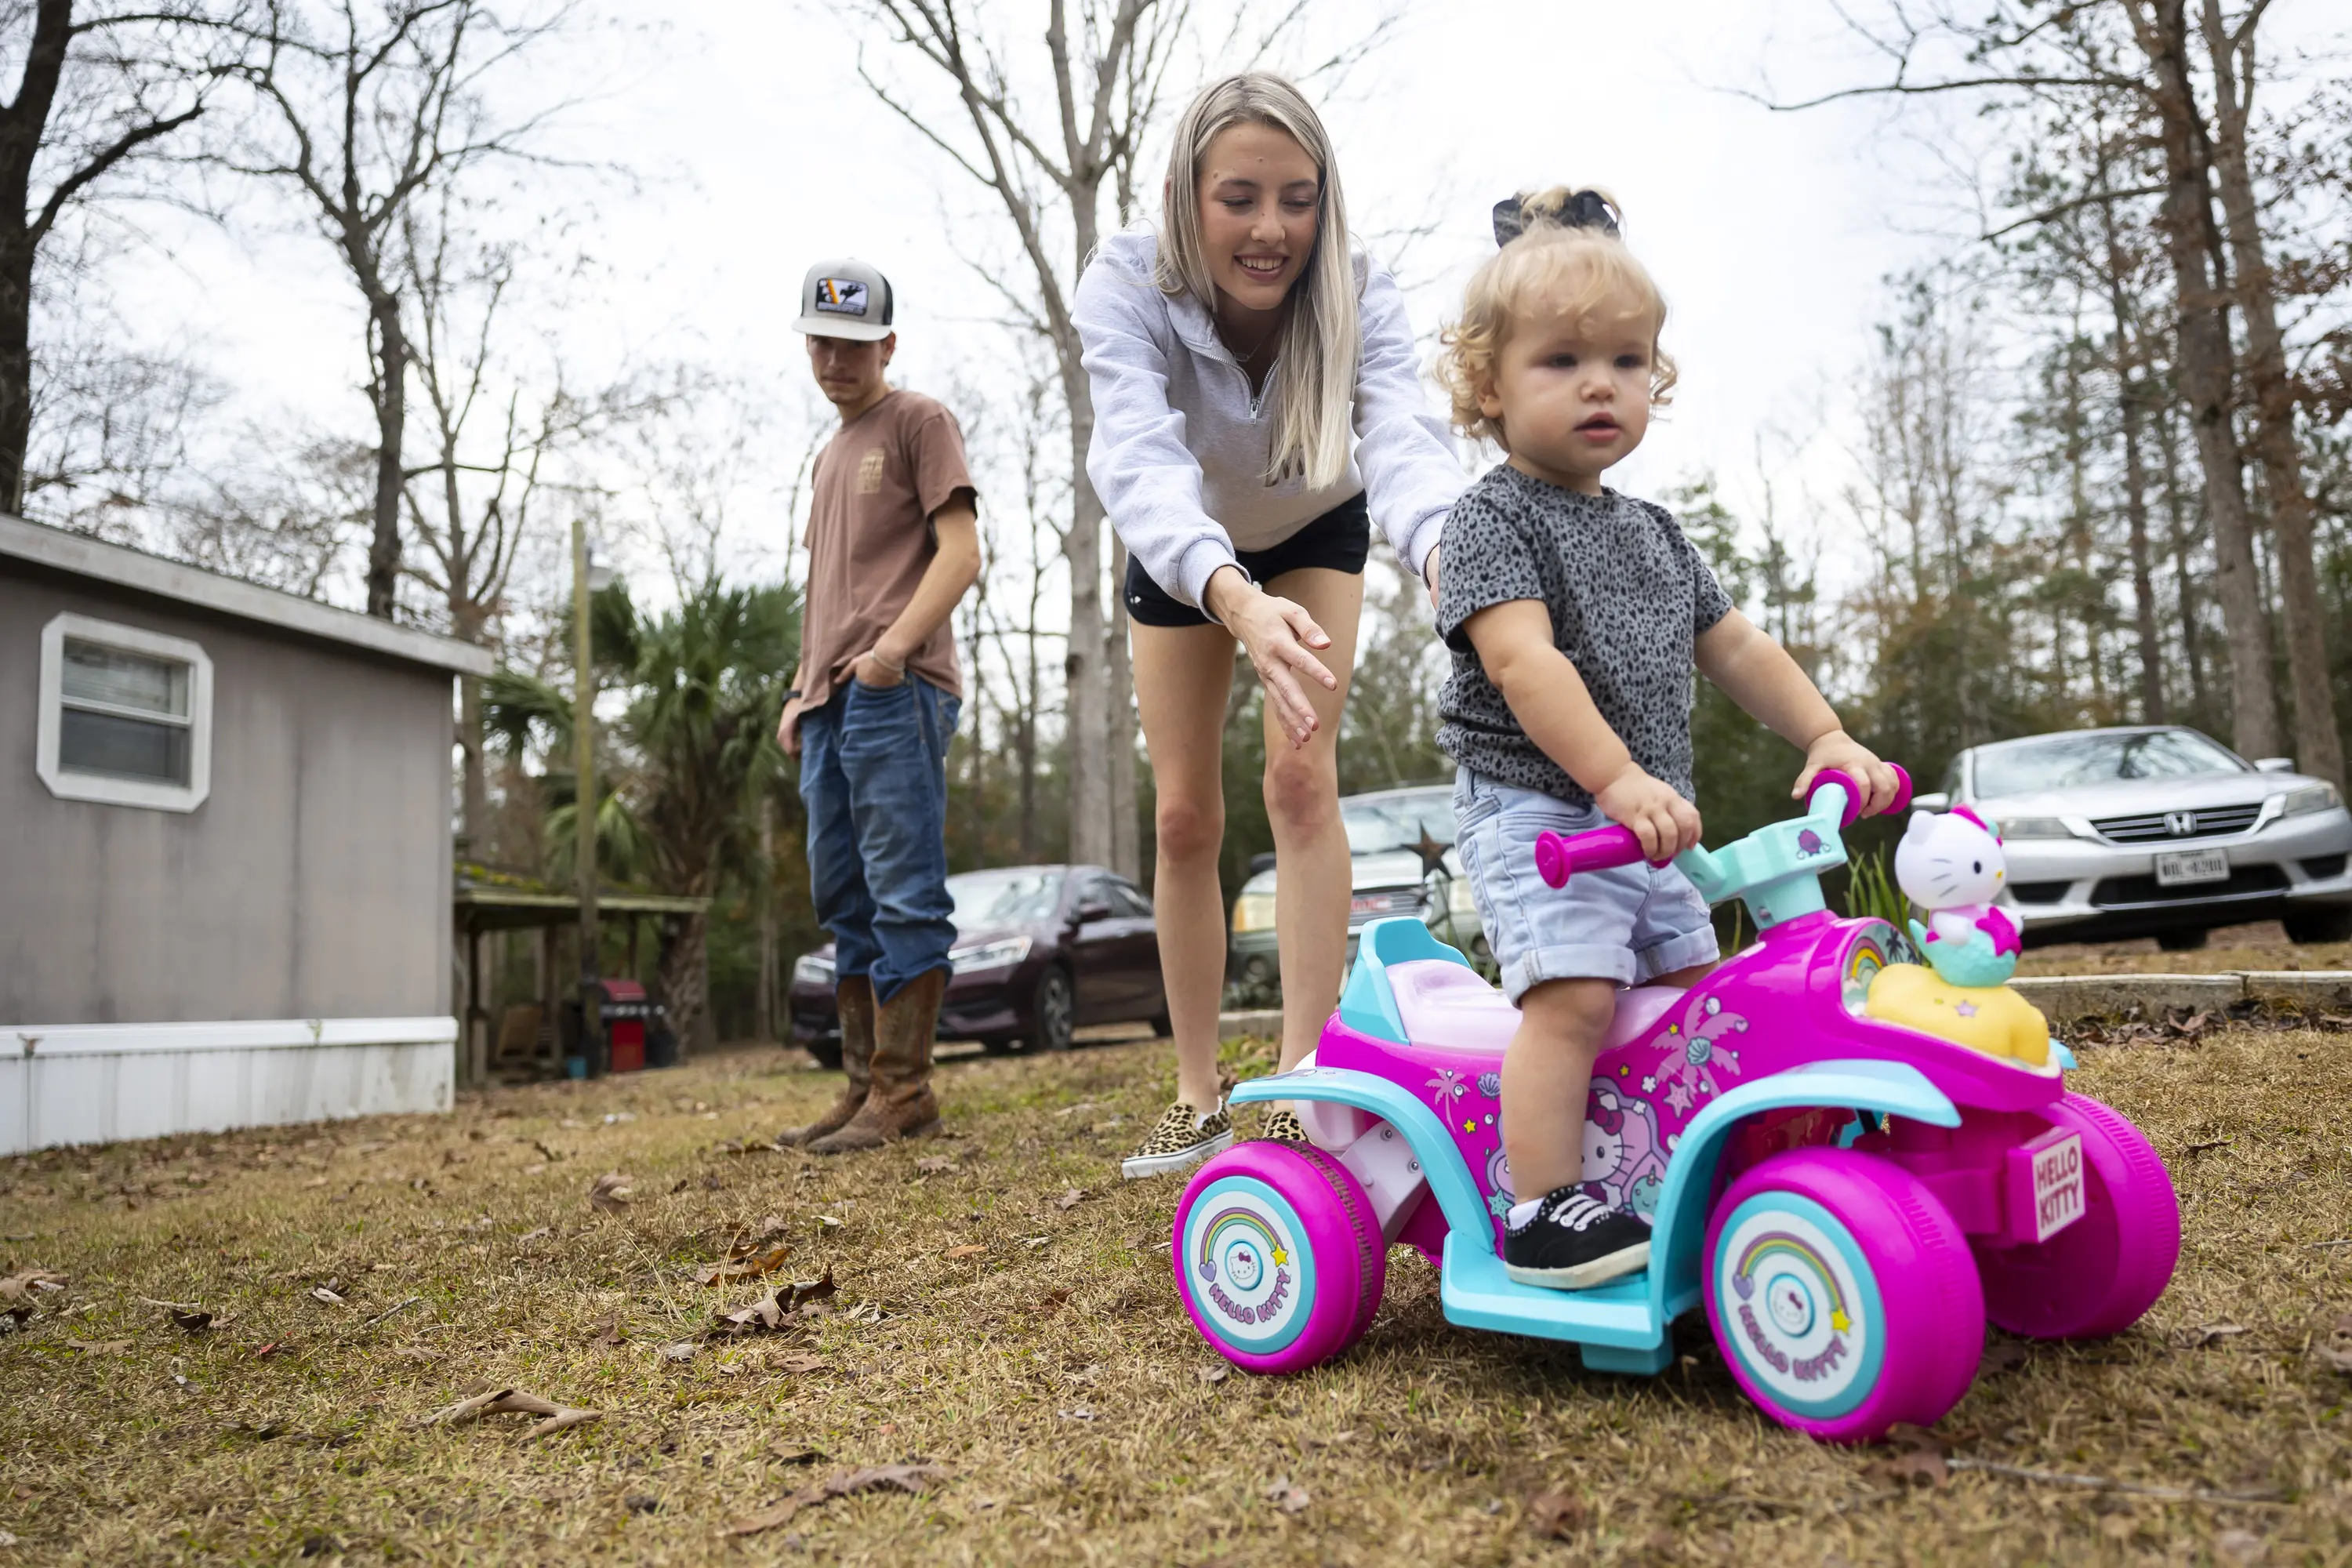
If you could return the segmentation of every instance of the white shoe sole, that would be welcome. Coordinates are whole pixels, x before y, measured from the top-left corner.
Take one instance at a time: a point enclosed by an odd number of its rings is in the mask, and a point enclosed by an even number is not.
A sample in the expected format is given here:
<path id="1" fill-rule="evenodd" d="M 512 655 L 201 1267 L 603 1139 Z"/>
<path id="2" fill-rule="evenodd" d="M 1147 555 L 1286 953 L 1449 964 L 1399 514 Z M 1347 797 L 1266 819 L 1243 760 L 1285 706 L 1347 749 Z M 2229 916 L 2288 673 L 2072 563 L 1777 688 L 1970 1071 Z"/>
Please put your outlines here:
<path id="1" fill-rule="evenodd" d="M 1589 1289 L 1646 1268 L 1650 1261 L 1650 1244 L 1645 1242 L 1591 1262 L 1565 1268 L 1545 1269 L 1505 1264 L 1506 1275 L 1517 1283 L 1544 1288 L 1572 1290 Z"/>
<path id="2" fill-rule="evenodd" d="M 1130 1156 L 1123 1161 L 1121 1169 L 1123 1179 L 1143 1179 L 1184 1170 L 1230 1148 L 1235 1141 L 1234 1133 L 1229 1131 L 1183 1151 L 1165 1155 Z"/>

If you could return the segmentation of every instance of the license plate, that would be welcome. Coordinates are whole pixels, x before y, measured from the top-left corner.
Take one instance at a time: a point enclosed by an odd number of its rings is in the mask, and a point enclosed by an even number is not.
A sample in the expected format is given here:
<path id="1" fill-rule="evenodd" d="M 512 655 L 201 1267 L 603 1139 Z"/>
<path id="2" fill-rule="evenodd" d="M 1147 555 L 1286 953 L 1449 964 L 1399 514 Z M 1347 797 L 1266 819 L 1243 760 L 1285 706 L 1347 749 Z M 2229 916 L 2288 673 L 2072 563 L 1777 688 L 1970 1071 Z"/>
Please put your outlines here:
<path id="1" fill-rule="evenodd" d="M 2086 1208 L 2081 1136 L 2076 1132 L 2033 1149 L 2032 1163 L 2032 1182 L 2035 1237 L 2037 1244 L 2082 1217 Z"/>
<path id="2" fill-rule="evenodd" d="M 2162 887 L 2190 885 L 2227 880 L 2231 875 L 2227 854 L 2219 848 L 2159 854 L 2153 858 L 2156 882 Z"/>
<path id="3" fill-rule="evenodd" d="M 1350 910 L 1351 914 L 1384 913 L 1391 910 L 1398 900 L 1392 895 L 1376 894 L 1372 895 L 1358 895 L 1351 898 Z"/>

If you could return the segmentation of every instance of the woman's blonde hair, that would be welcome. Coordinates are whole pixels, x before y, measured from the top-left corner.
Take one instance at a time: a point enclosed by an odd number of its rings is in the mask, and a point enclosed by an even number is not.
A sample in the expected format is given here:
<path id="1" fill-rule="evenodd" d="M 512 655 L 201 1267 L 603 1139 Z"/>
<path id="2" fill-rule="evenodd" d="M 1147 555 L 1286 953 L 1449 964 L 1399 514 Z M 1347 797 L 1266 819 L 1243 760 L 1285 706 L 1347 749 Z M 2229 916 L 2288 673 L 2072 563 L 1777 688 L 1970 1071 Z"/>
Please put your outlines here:
<path id="1" fill-rule="evenodd" d="M 1317 229 L 1313 249 L 1290 293 L 1290 310 L 1281 330 L 1273 389 L 1275 406 L 1268 482 L 1296 471 L 1313 490 L 1336 485 L 1347 469 L 1351 442 L 1351 407 L 1360 351 L 1359 304 L 1341 189 L 1328 139 L 1318 114 L 1294 83 L 1272 72 L 1254 71 L 1227 77 L 1201 90 L 1175 126 L 1159 241 L 1155 281 L 1169 295 L 1189 294 L 1214 316 L 1216 294 L 1203 251 L 1198 185 L 1202 164 L 1214 137 L 1234 124 L 1261 123 L 1288 134 L 1317 165 L 1318 175 Z"/>
<path id="2" fill-rule="evenodd" d="M 1496 210 L 1497 253 L 1482 266 L 1467 286 L 1462 316 L 1443 332 L 1434 373 L 1451 398 L 1453 422 L 1465 436 L 1509 446 L 1500 422 L 1485 415 L 1479 398 L 1492 385 L 1496 358 L 1532 297 L 1565 283 L 1570 287 L 1566 310 L 1584 319 L 1609 303 L 1630 299 L 1653 316 L 1651 402 L 1666 405 L 1678 375 L 1673 361 L 1659 345 L 1668 309 L 1654 279 L 1619 237 L 1616 203 L 1604 193 L 1558 186 L 1501 204 Z"/>

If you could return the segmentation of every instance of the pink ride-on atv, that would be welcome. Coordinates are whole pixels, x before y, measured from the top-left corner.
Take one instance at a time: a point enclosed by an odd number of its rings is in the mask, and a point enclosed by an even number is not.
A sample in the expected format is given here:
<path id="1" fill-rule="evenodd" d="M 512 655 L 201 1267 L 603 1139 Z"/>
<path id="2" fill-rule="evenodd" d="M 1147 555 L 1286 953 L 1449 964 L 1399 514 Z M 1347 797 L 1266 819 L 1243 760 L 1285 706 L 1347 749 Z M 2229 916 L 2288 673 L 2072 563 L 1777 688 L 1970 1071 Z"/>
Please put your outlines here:
<path id="1" fill-rule="evenodd" d="M 2179 1250 L 2179 1208 L 2163 1164 L 2129 1121 L 2063 1086 L 2072 1056 L 2045 1032 L 1997 1056 L 1974 1026 L 1979 1005 L 2026 1007 L 2006 988 L 1939 992 L 1954 1038 L 1884 1016 L 1921 986 L 1906 938 L 1883 920 L 1835 918 L 1825 910 L 1818 878 L 1841 863 L 1858 792 L 1843 774 L 1824 773 L 1800 817 L 1676 862 L 1711 902 L 1744 897 L 1762 935 L 1695 988 L 1625 991 L 1590 1091 L 1584 1176 L 1589 1192 L 1647 1217 L 1654 1230 L 1650 1269 L 1594 1289 L 1565 1293 L 1509 1280 L 1499 1259 L 1500 1214 L 1516 1200 L 1499 1142 L 1499 1064 L 1518 1013 L 1462 958 L 1411 918 L 1369 925 L 1339 1006 L 1307 1063 L 1240 1086 L 1235 1101 L 1297 1101 L 1312 1144 L 1247 1142 L 1206 1162 L 1188 1184 L 1173 1220 L 1173 1271 L 1192 1321 L 1229 1361 L 1255 1373 L 1294 1373 L 1351 1345 L 1377 1311 L 1391 1244 L 1411 1243 L 1440 1268 L 1444 1315 L 1465 1326 L 1579 1342 L 1588 1367 L 1653 1374 L 1673 1363 L 1672 1321 L 1699 1302 L 1737 1381 L 1774 1419 L 1827 1440 L 1867 1441 L 1899 1421 L 1932 1425 L 1964 1394 L 1978 1367 L 1986 1322 L 2049 1340 L 2112 1334 L 2137 1321 L 2167 1286 Z M 1630 832 L 1610 827 L 1538 849 L 1547 881 L 1640 858 Z"/>

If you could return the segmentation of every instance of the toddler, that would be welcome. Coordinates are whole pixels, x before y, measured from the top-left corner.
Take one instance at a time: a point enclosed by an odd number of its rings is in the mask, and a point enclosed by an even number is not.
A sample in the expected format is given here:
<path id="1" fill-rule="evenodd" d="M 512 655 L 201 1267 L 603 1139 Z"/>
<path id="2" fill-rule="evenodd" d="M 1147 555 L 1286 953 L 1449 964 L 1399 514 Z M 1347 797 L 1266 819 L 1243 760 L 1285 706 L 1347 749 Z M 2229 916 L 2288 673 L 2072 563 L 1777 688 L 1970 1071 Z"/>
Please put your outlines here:
<path id="1" fill-rule="evenodd" d="M 1894 772 L 1843 732 L 1831 707 L 1784 650 L 1734 608 L 1669 511 L 1603 487 L 1601 475 L 1635 450 L 1675 377 L 1658 344 L 1666 308 L 1652 279 L 1621 240 L 1615 205 L 1598 192 L 1559 189 L 1502 202 L 1495 211 L 1499 250 L 1472 280 L 1438 364 L 1459 428 L 1496 441 L 1508 456 L 1454 505 L 1442 531 L 1438 626 L 1454 658 L 1441 701 L 1440 743 L 1457 764 L 1458 847 L 1508 995 L 1523 1011 L 1502 1070 L 1503 1143 L 1519 1202 L 1507 1213 L 1503 1257 L 1509 1276 L 1528 1284 L 1582 1289 L 1646 1266 L 1649 1227 L 1582 1190 L 1582 1140 L 1591 1069 L 1623 984 L 1694 984 L 1719 956 L 1706 906 L 1680 871 L 1642 865 L 1580 875 L 1560 892 L 1541 883 L 1532 856 L 1543 830 L 1572 835 L 1613 821 L 1633 830 L 1649 859 L 1664 859 L 1699 843 L 1689 722 L 1694 667 L 1806 755 L 1796 795 L 1824 767 L 1841 768 L 1863 783 L 1865 811 L 1885 808 L 1897 789 Z"/>

